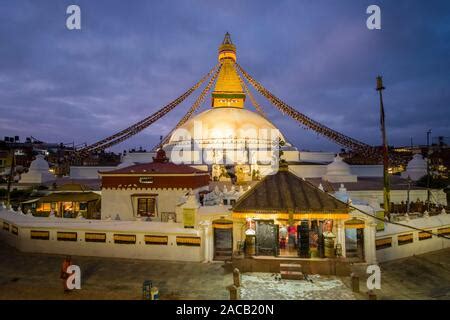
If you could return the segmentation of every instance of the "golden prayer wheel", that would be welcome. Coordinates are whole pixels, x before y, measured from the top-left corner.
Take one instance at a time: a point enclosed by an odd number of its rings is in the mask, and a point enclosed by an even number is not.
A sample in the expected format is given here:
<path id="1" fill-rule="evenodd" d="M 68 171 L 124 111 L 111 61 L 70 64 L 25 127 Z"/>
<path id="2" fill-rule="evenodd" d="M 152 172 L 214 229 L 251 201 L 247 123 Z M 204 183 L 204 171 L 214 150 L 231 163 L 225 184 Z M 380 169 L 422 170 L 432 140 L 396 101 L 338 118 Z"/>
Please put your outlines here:
<path id="1" fill-rule="evenodd" d="M 326 235 L 324 233 L 324 254 L 326 258 L 333 258 L 335 257 L 335 253 L 334 242 L 335 237 L 331 232 L 327 232 Z"/>
<path id="2" fill-rule="evenodd" d="M 256 236 L 254 235 L 246 235 L 245 242 L 245 255 L 248 256 L 254 256 L 256 253 Z"/>

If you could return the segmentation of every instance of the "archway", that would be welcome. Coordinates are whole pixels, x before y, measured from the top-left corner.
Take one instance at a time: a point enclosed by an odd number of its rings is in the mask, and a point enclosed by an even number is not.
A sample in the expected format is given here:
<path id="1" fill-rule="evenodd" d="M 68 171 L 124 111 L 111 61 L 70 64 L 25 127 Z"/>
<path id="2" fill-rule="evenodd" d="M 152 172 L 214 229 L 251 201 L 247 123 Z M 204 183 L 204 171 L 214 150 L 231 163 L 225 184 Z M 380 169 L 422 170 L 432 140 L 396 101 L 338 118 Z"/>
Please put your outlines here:
<path id="1" fill-rule="evenodd" d="M 345 249 L 347 258 L 355 258 L 364 261 L 364 236 L 365 222 L 362 220 L 356 218 L 352 218 L 344 223 L 345 227 Z"/>
<path id="2" fill-rule="evenodd" d="M 230 220 L 223 219 L 213 220 L 213 228 L 214 250 L 214 260 L 222 260 L 220 261 L 229 260 L 232 258 L 233 244 L 233 222 Z"/>

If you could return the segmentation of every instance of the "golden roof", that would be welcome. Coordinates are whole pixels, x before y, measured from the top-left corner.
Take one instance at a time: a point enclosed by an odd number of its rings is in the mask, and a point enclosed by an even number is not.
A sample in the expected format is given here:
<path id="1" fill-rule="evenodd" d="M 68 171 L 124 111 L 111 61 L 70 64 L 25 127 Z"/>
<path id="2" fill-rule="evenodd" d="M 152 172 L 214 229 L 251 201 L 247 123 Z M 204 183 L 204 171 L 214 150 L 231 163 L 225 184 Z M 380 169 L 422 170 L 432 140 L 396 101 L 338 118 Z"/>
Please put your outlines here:
<path id="1" fill-rule="evenodd" d="M 217 79 L 216 85 L 215 86 L 214 93 L 244 93 L 238 76 L 233 64 L 235 63 L 232 60 L 226 59 L 223 63 Z"/>
<path id="2" fill-rule="evenodd" d="M 245 94 L 235 67 L 234 66 L 236 59 L 236 49 L 231 41 L 230 34 L 227 32 L 223 41 L 219 48 L 219 60 L 222 66 L 217 79 L 214 90 L 212 94 L 213 100 L 213 107 L 221 107 L 225 106 L 240 107 L 244 107 Z"/>

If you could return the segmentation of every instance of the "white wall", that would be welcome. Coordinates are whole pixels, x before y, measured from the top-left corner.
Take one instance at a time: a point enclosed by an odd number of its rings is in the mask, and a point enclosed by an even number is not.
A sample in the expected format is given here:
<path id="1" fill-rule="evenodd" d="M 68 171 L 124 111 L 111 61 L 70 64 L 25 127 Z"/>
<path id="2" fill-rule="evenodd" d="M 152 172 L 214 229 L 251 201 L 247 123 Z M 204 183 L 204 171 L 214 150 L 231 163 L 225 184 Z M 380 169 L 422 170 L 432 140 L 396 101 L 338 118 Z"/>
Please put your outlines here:
<path id="1" fill-rule="evenodd" d="M 83 228 L 78 226 L 74 228 L 76 222 L 72 223 L 61 224 L 57 226 L 51 223 L 43 227 L 43 219 L 50 220 L 47 218 L 37 218 L 34 227 L 27 223 L 15 222 L 11 219 L 6 219 L 4 215 L 0 215 L 0 239 L 21 251 L 26 252 L 32 252 L 56 254 L 121 258 L 157 260 L 190 261 L 199 262 L 203 260 L 203 246 L 185 246 L 177 245 L 176 240 L 176 236 L 188 236 L 201 237 L 200 233 L 192 229 L 176 230 L 171 230 L 170 225 L 178 225 L 176 224 L 167 223 L 169 229 L 159 228 L 159 231 L 151 227 L 152 222 L 140 222 L 145 227 L 146 223 L 150 227 L 148 231 L 138 230 L 140 231 L 133 230 L 132 225 L 128 231 L 122 227 L 118 226 L 116 231 L 113 227 L 108 230 L 103 229 L 97 230 L 86 223 L 86 227 Z M 168 245 L 153 245 L 145 244 L 144 237 L 146 235 L 159 235 L 168 236 Z M 136 244 L 118 244 L 113 242 L 113 234 L 125 234 L 136 235 Z M 106 233 L 106 243 L 85 242 L 85 232 L 95 232 Z M 77 232 L 78 238 L 76 242 L 66 241 L 57 241 L 57 231 L 62 232 Z M 31 230 L 50 231 L 50 240 L 43 240 L 31 239 L 30 234 Z M 12 234 L 10 226 L 10 231 L 3 230 L 3 222 L 5 221 L 18 227 L 18 235 Z M 101 221 L 96 223 L 106 224 Z"/>
<path id="2" fill-rule="evenodd" d="M 334 161 L 335 153 L 329 152 L 318 152 L 300 151 L 300 161 L 311 162 L 325 162 L 325 163 Z"/>
<path id="3" fill-rule="evenodd" d="M 378 202 L 379 203 L 383 203 L 384 199 L 382 190 L 365 190 L 361 191 L 347 191 L 351 199 L 357 199 L 366 201 L 370 201 L 375 196 Z M 398 203 L 402 201 L 406 202 L 407 198 L 407 190 L 391 190 L 390 194 L 391 202 Z M 422 201 L 427 201 L 427 190 L 410 190 L 410 201 L 414 202 L 418 199 Z M 438 202 L 439 204 L 446 205 L 447 201 L 446 198 L 446 194 L 441 190 L 432 190 L 432 195 L 431 200 L 434 202 Z"/>
<path id="4" fill-rule="evenodd" d="M 146 190 L 138 189 L 102 189 L 101 219 L 105 219 L 109 216 L 114 220 L 118 213 L 121 220 L 135 220 L 135 213 L 137 209 L 137 198 L 133 197 L 134 203 L 132 203 L 132 194 L 157 194 L 157 206 L 158 218 L 160 218 L 162 212 L 175 212 L 176 205 L 178 204 L 180 198 L 189 192 L 192 189 L 144 189 Z"/>
<path id="5" fill-rule="evenodd" d="M 153 157 L 157 156 L 156 155 L 156 152 L 127 152 L 126 156 L 122 156 L 121 162 L 134 163 L 132 162 L 141 163 L 148 163 L 153 162 Z"/>
<path id="6" fill-rule="evenodd" d="M 289 170 L 293 173 L 299 177 L 306 178 L 316 178 L 324 176 L 326 173 L 326 166 L 324 165 L 289 165 Z"/>
<path id="7" fill-rule="evenodd" d="M 377 260 L 381 262 L 393 260 L 426 253 L 439 250 L 450 247 L 450 239 L 447 239 L 433 235 L 431 239 L 419 240 L 419 232 L 409 228 L 398 226 L 399 225 L 386 224 L 385 230 L 376 234 L 376 239 L 392 238 L 392 247 L 376 250 Z M 424 218 L 413 219 L 408 222 L 403 221 L 400 223 L 431 231 L 436 234 L 439 228 L 443 228 L 450 227 L 450 214 L 441 215 Z M 398 235 L 410 234 L 408 233 L 413 233 L 413 242 L 408 244 L 398 245 Z"/>
<path id="8" fill-rule="evenodd" d="M 117 167 L 113 166 L 71 166 L 70 169 L 70 178 L 75 179 L 99 179 L 98 171 L 109 171 L 117 169 Z"/>
<path id="9" fill-rule="evenodd" d="M 359 177 L 383 177 L 383 166 L 381 165 L 350 165 L 350 170 L 353 175 L 357 175 Z"/>

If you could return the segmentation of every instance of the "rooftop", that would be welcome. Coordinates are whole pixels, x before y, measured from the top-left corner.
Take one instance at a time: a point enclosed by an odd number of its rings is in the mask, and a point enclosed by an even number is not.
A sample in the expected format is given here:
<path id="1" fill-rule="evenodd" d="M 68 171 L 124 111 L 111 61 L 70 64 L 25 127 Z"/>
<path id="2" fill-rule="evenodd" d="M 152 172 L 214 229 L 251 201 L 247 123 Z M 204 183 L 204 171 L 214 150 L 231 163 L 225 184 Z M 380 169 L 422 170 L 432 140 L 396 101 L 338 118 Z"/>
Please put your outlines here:
<path id="1" fill-rule="evenodd" d="M 267 176 L 252 188 L 239 199 L 233 208 L 233 212 L 287 213 L 348 213 L 348 205 L 338 200 L 307 181 L 300 178 L 286 170 L 279 170 L 276 174 Z"/>

